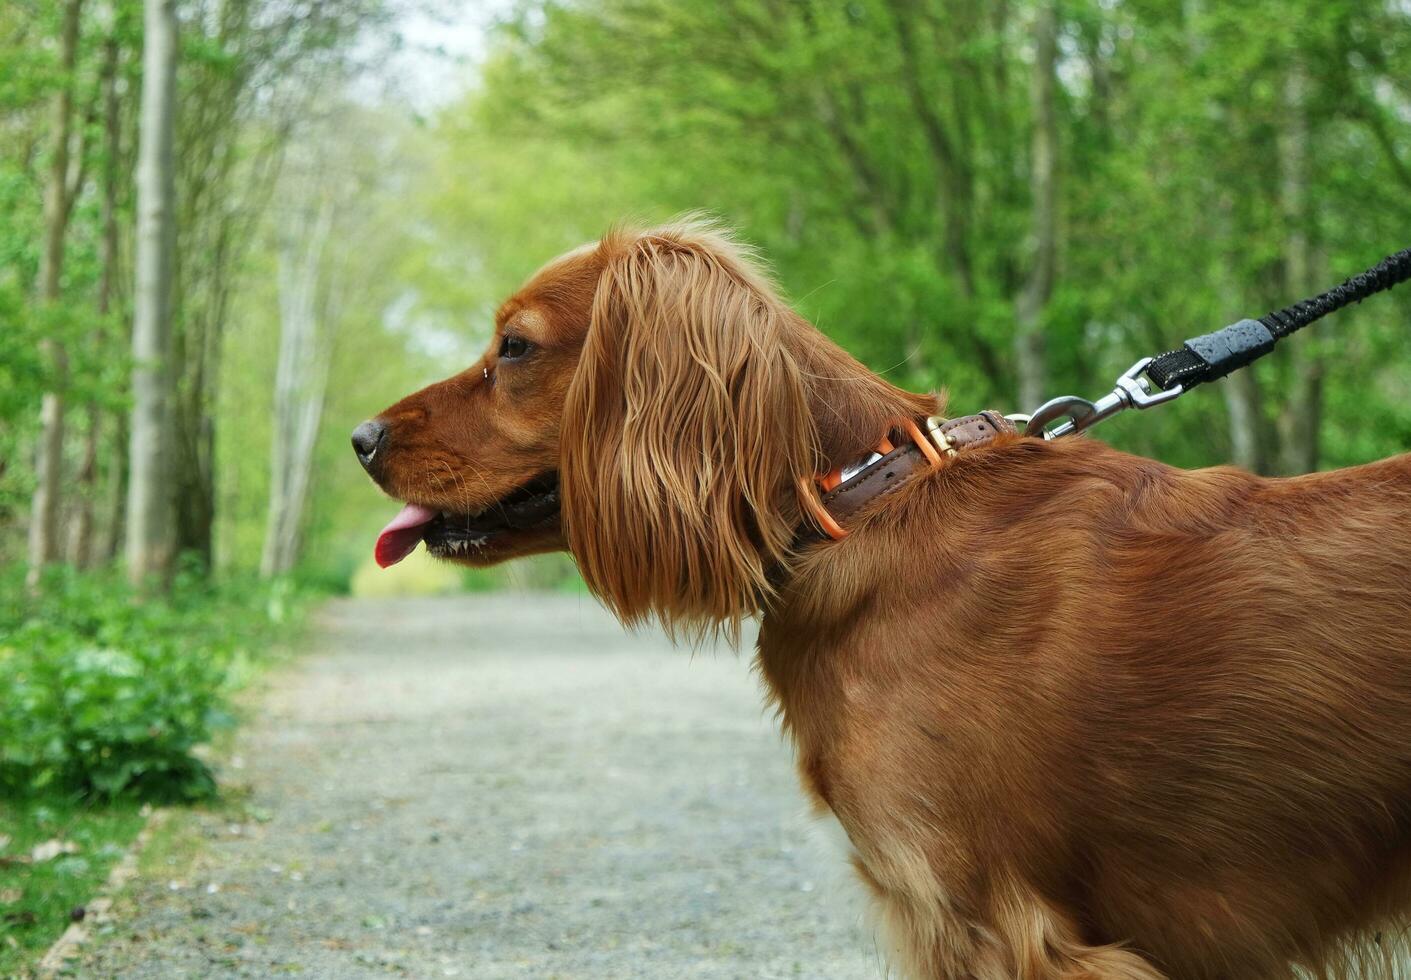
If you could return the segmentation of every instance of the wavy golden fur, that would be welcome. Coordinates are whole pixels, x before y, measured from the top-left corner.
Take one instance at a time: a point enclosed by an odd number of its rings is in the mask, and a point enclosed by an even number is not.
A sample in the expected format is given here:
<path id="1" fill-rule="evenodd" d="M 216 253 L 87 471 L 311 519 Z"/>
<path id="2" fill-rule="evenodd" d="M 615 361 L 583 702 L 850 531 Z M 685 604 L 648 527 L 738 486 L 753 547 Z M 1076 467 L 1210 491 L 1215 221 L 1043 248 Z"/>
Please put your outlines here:
<path id="1" fill-rule="evenodd" d="M 498 311 L 495 339 L 480 362 L 382 412 L 387 437 L 369 471 L 392 494 L 427 507 L 465 513 L 477 536 L 460 560 L 481 564 L 560 547 L 572 551 L 593 591 L 627 622 L 650 616 L 689 630 L 760 616 L 759 667 L 797 751 L 802 784 L 818 811 L 841 822 L 897 966 L 908 976 L 933 980 L 1215 980 L 1397 975 L 1411 890 L 1411 458 L 1289 480 L 1265 480 L 1226 467 L 1185 473 L 1090 440 L 1003 439 L 914 479 L 854 517 L 847 540 L 797 544 L 800 481 L 859 456 L 902 419 L 921 420 L 937 408 L 934 396 L 902 392 L 865 369 L 785 305 L 749 253 L 712 226 L 689 222 L 647 231 L 617 231 L 546 266 Z M 484 523 L 557 475 L 562 514 L 527 526 Z"/>
<path id="2" fill-rule="evenodd" d="M 600 245 L 606 257 L 592 305 L 589 327 L 564 409 L 559 467 L 563 484 L 564 524 L 570 549 L 594 592 L 628 623 L 653 614 L 670 625 L 731 624 L 756 613 L 773 595 L 769 570 L 790 563 L 790 548 L 801 518 L 795 487 L 810 481 L 831 456 L 853 455 L 876 443 L 895 420 L 929 412 L 935 402 L 887 386 L 834 348 L 816 343 L 816 332 L 781 301 L 746 251 L 718 230 L 697 221 L 646 234 L 612 233 Z M 841 431 L 820 432 L 816 419 L 832 416 Z"/>

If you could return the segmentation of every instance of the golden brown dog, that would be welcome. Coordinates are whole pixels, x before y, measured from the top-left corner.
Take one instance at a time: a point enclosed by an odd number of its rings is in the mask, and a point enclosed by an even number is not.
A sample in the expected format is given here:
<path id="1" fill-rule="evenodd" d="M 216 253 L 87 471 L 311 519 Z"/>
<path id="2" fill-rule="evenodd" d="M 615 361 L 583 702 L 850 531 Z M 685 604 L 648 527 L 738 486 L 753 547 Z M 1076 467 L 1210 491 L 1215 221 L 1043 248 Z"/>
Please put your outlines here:
<path id="1" fill-rule="evenodd" d="M 393 562 L 424 540 L 433 554 L 476 565 L 567 547 L 594 592 L 628 623 L 652 616 L 688 632 L 760 615 L 759 663 L 796 747 L 803 784 L 818 808 L 841 821 L 899 967 L 911 977 L 980 980 L 1083 978 L 1223 980 L 1394 972 L 1411 881 L 1411 459 L 1274 481 L 1223 468 L 1187 473 L 1080 438 L 1051 442 L 1008 435 L 913 478 L 854 517 L 843 541 L 798 536 L 812 522 L 801 501 L 815 475 L 863 457 L 888 431 L 936 412 L 936 398 L 901 391 L 869 372 L 785 306 L 747 253 L 711 227 L 689 223 L 645 232 L 615 232 L 546 266 L 500 309 L 490 350 L 467 370 L 398 402 L 354 434 L 359 457 L 384 490 L 409 504 L 379 539 L 379 561 Z"/>

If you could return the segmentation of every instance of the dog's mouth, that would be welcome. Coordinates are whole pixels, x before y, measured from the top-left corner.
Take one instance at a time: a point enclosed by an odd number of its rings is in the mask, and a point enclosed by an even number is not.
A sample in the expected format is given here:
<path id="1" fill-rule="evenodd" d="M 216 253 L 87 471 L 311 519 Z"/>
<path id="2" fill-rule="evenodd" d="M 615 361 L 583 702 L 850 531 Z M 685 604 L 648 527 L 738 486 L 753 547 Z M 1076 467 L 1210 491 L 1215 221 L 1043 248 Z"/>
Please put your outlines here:
<path id="1" fill-rule="evenodd" d="M 459 513 L 408 503 L 380 533 L 375 548 L 375 560 L 384 568 L 403 560 L 423 541 L 432 556 L 447 558 L 467 555 L 483 549 L 495 539 L 517 532 L 541 528 L 558 517 L 560 506 L 558 474 L 552 473 L 534 479 L 487 507 L 474 513 Z"/>

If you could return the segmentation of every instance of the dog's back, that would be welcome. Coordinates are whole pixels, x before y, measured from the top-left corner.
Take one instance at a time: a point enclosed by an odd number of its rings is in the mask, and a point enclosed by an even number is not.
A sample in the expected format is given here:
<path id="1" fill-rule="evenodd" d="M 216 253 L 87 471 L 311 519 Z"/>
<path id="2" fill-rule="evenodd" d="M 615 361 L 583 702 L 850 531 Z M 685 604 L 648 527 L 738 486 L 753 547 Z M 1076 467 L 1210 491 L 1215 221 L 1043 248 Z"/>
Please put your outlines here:
<path id="1" fill-rule="evenodd" d="M 1087 744 L 1094 750 L 1082 837 L 1090 844 L 1090 888 L 1109 936 L 1140 936 L 1178 976 L 1257 976 L 1291 953 L 1315 965 L 1348 948 L 1332 939 L 1371 927 L 1405 902 L 1404 874 L 1411 845 L 1411 456 L 1355 469 L 1265 482 L 1231 471 L 1168 474 L 1129 520 L 1107 531 L 1102 554 L 1110 590 L 1073 623 L 1112 624 L 1091 648 L 1096 674 Z M 1204 972 L 1175 966 L 1198 956 Z"/>
<path id="2" fill-rule="evenodd" d="M 1186 473 L 1077 439 L 1064 445 L 1022 441 L 979 453 L 908 489 L 826 559 L 849 574 L 829 589 L 826 560 L 805 566 L 800 593 L 832 592 L 811 616 L 767 620 L 761 655 L 788 717 L 832 720 L 796 725 L 806 781 L 847 827 L 895 928 L 936 921 L 926 910 L 948 909 L 965 927 L 898 939 L 903 947 L 934 947 L 934 959 L 912 963 L 919 975 L 945 976 L 946 947 L 1029 920 L 1038 944 L 1116 958 L 1094 976 L 1151 976 L 1118 953 L 1091 950 L 1118 941 L 1174 978 L 1261 977 L 1286 973 L 1290 959 L 1323 965 L 1403 905 L 1411 838 L 1411 457 L 1288 480 L 1263 480 L 1228 468 Z M 955 962 L 983 962 L 982 952 L 956 950 Z M 812 667 L 807 677 L 796 668 L 801 647 Z"/>

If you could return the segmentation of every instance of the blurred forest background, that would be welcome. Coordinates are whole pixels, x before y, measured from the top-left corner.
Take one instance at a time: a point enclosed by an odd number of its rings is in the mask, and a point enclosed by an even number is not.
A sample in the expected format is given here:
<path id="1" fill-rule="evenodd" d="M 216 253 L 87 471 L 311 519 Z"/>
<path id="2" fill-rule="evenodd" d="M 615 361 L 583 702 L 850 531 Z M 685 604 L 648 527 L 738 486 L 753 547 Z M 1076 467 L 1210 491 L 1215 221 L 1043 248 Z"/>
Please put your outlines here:
<path id="1" fill-rule="evenodd" d="M 545 260 L 625 219 L 655 222 L 692 208 L 715 212 L 763 250 L 799 307 L 834 338 L 904 387 L 948 389 L 953 411 L 1028 410 L 1055 393 L 1101 394 L 1136 357 L 1307 296 L 1411 243 L 1411 5 L 1404 0 L 769 0 L 505 0 L 487 5 L 359 0 L 8 0 L 0 9 L 0 782 L 12 848 L 48 836 L 79 802 L 110 801 L 113 835 L 131 832 L 124 800 L 205 795 L 213 785 L 197 747 L 225 720 L 229 694 L 297 620 L 302 594 L 326 591 L 570 583 L 571 565 L 554 559 L 465 579 L 427 564 L 375 577 L 370 543 L 394 508 L 373 493 L 348 450 L 348 430 L 404 392 L 464 367 L 487 340 L 496 303 Z M 1100 437 L 1181 466 L 1234 462 L 1264 473 L 1292 473 L 1370 460 L 1411 447 L 1411 293 L 1384 296 L 1302 334 L 1258 366 L 1160 411 L 1108 424 Z M 464 31 L 467 13 L 489 27 L 430 93 L 408 82 L 436 51 L 408 47 L 408 17 Z M 22 897 L 8 915 L 43 922 L 48 906 Z M 70 886 L 55 872 L 45 902 Z"/>
<path id="2" fill-rule="evenodd" d="M 168 5 L 179 24 L 174 100 L 174 261 L 170 269 L 164 476 L 172 517 L 170 556 L 217 574 L 309 572 L 337 585 L 355 573 L 380 516 L 344 445 L 351 425 L 409 387 L 458 369 L 484 342 L 494 302 L 546 259 L 625 217 L 653 221 L 697 207 L 718 213 L 764 250 L 798 304 L 830 334 L 904 386 L 950 389 L 955 408 L 1027 409 L 1055 392 L 1100 393 L 1136 356 L 1313 292 L 1404 245 L 1411 220 L 1411 9 L 1401 1 L 1293 3 L 904 0 L 735 0 L 706 4 L 629 0 L 507 4 L 459 95 L 443 92 L 428 112 L 365 84 L 390 61 L 398 12 L 382 0 L 185 0 Z M 136 0 L 15 0 L 0 10 L 0 317 L 1 555 L 8 564 L 100 566 L 122 555 L 129 483 L 142 82 L 143 8 Z M 1102 433 L 1121 445 L 1187 466 L 1232 460 L 1264 472 L 1295 472 L 1383 456 L 1410 442 L 1408 298 L 1397 296 L 1339 318 L 1238 382 Z"/>

